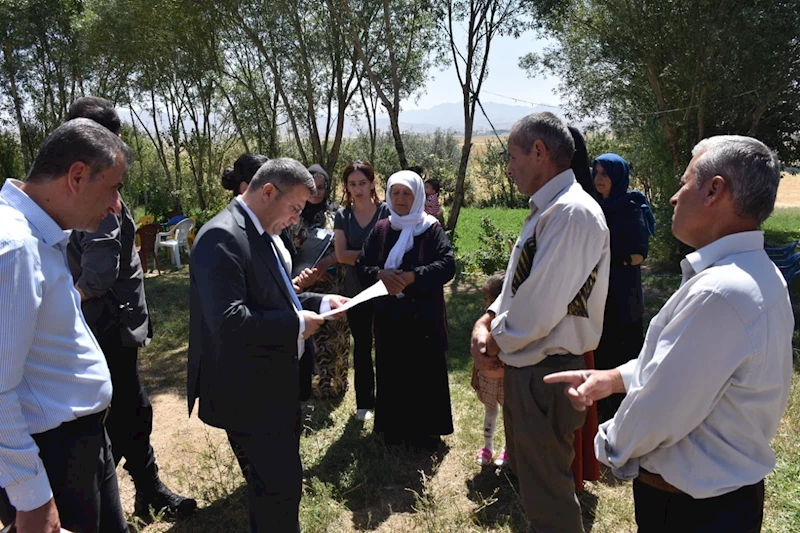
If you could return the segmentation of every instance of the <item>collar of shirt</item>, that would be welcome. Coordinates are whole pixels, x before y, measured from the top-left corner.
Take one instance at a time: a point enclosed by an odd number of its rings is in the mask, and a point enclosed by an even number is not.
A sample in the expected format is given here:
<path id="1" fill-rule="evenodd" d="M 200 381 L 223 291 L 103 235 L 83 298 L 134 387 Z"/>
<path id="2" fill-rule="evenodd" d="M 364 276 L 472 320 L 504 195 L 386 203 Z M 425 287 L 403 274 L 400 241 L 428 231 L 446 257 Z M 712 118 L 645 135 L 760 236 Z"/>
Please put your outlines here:
<path id="1" fill-rule="evenodd" d="M 558 194 L 576 181 L 572 169 L 567 169 L 554 177 L 542 186 L 535 194 L 530 197 L 529 203 L 532 213 L 537 209 L 541 209 L 549 205 Z"/>
<path id="2" fill-rule="evenodd" d="M 683 282 L 728 256 L 733 254 L 754 251 L 764 248 L 764 232 L 756 230 L 727 235 L 685 256 L 681 263 Z"/>
<path id="3" fill-rule="evenodd" d="M 62 229 L 42 208 L 21 189 L 22 182 L 14 179 L 7 179 L 0 191 L 0 196 L 10 206 L 21 212 L 24 216 L 38 232 L 41 240 L 48 245 L 53 247 L 68 240 L 71 231 Z"/>
<path id="4" fill-rule="evenodd" d="M 248 215 L 253 223 L 259 235 L 264 235 L 265 231 L 262 225 L 254 213 L 250 208 L 244 201 L 241 195 L 237 195 L 236 199 Z"/>

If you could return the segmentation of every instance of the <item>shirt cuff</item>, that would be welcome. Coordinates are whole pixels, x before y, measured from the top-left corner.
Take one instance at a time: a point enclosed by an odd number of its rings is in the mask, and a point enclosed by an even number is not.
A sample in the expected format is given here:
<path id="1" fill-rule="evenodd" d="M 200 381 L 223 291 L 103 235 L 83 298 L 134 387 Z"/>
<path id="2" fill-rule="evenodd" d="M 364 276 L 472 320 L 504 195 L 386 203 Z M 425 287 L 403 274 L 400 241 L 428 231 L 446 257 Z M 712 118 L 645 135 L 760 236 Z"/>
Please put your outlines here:
<path id="1" fill-rule="evenodd" d="M 53 494 L 46 471 L 42 465 L 38 474 L 34 477 L 26 481 L 5 487 L 6 492 L 10 502 L 18 511 L 27 512 L 38 508 L 47 503 L 53 496 Z"/>
<path id="2" fill-rule="evenodd" d="M 639 468 L 639 458 L 631 458 L 625 463 L 618 467 L 610 462 L 609 455 L 611 446 L 607 434 L 607 430 L 613 422 L 613 419 L 599 425 L 595 440 L 595 453 L 598 461 L 611 468 L 613 473 L 617 478 L 625 480 L 632 480 L 638 476 Z"/>
<path id="3" fill-rule="evenodd" d="M 297 360 L 301 359 L 304 354 L 305 342 L 303 335 L 305 328 L 305 322 L 303 317 L 299 311 L 296 311 L 299 321 L 299 325 L 297 345 Z"/>
<path id="4" fill-rule="evenodd" d="M 616 368 L 620 372 L 624 387 L 627 393 L 630 389 L 631 385 L 636 366 L 638 359 L 632 359 Z"/>
<path id="5" fill-rule="evenodd" d="M 323 314 L 331 311 L 332 309 L 330 304 L 331 296 L 332 295 L 327 295 L 322 298 L 322 300 L 320 306 L 319 314 Z"/>

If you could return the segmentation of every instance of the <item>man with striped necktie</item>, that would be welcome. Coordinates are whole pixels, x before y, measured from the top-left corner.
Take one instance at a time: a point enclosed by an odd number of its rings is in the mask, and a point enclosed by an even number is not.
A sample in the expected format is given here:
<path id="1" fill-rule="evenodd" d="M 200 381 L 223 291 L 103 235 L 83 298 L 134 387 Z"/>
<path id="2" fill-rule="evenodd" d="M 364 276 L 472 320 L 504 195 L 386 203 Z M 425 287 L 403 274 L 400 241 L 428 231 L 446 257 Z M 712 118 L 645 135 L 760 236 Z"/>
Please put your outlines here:
<path id="1" fill-rule="evenodd" d="M 508 175 L 514 179 L 521 193 L 529 195 L 530 214 L 526 219 L 511 256 L 501 294 L 476 323 L 472 334 L 472 355 L 478 369 L 491 368 L 503 361 L 506 370 L 504 380 L 505 405 L 503 410 L 509 465 L 519 479 L 521 497 L 532 532 L 583 532 L 581 510 L 574 492 L 571 468 L 574 453 L 572 445 L 574 431 L 582 426 L 586 414 L 574 410 L 560 387 L 543 383 L 544 375 L 560 370 L 584 368 L 583 352 L 595 349 L 601 336 L 609 273 L 610 237 L 604 216 L 598 204 L 578 184 L 570 167 L 574 146 L 573 138 L 564 123 L 551 113 L 536 113 L 519 120 L 512 129 L 508 141 Z"/>

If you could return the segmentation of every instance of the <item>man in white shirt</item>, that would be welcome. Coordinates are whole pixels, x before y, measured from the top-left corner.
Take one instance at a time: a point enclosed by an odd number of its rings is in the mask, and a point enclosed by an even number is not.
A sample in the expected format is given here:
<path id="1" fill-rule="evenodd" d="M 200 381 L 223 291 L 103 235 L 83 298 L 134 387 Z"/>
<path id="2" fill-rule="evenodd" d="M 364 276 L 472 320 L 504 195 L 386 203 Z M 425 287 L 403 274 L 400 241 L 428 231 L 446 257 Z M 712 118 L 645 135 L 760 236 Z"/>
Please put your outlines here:
<path id="1" fill-rule="evenodd" d="M 677 239 L 696 249 L 681 262 L 683 283 L 651 322 L 640 357 L 613 370 L 568 372 L 547 376 L 546 383 L 567 382 L 565 392 L 579 411 L 614 392 L 628 393 L 614 419 L 602 425 L 595 441 L 596 456 L 623 479 L 632 479 L 639 532 L 684 531 L 725 532 L 760 532 L 763 513 L 764 478 L 775 466 L 775 457 L 770 445 L 786 407 L 791 383 L 793 315 L 784 279 L 763 250 L 763 233 L 756 230 L 772 212 L 780 178 L 778 157 L 756 138 L 723 136 L 702 140 L 694 149 L 692 159 L 682 178 L 682 188 L 670 199 L 674 209 L 672 229 Z"/>
<path id="2" fill-rule="evenodd" d="M 575 495 L 571 470 L 574 431 L 583 425 L 585 414 L 574 410 L 559 388 L 543 383 L 542 378 L 553 371 L 584 369 L 583 352 L 595 349 L 600 339 L 608 286 L 610 237 L 601 208 L 578 184 L 570 167 L 575 144 L 567 127 L 551 113 L 535 113 L 514 124 L 508 140 L 508 173 L 515 181 L 521 193 L 530 195 L 531 214 L 527 217 L 510 259 L 501 295 L 476 323 L 473 331 L 471 351 L 477 368 L 486 370 L 505 362 L 504 392 L 505 400 L 503 412 L 510 467 L 519 478 L 520 494 L 532 532 L 583 532 L 580 506 Z"/>
<path id="3" fill-rule="evenodd" d="M 95 232 L 108 214 L 121 212 L 118 190 L 133 155 L 123 141 L 99 124 L 87 119 L 77 119 L 59 126 L 44 142 L 24 183 L 14 180 L 6 181 L 0 193 L 0 382 L 0 519 L 7 525 L 14 519 L 17 532 L 58 533 L 62 526 L 70 531 L 120 533 L 128 530 L 120 504 L 115 467 L 103 422 L 113 393 L 107 362 L 81 311 L 81 300 L 68 267 L 66 254 L 70 228 Z"/>

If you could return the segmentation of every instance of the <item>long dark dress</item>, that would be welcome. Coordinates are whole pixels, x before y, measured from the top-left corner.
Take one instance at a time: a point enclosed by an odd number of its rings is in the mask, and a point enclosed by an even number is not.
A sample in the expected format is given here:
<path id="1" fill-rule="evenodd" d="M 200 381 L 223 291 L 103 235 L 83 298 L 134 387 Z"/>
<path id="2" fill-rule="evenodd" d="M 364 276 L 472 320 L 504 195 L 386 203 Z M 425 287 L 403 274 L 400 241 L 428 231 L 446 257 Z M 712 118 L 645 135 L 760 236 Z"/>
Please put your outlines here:
<path id="1" fill-rule="evenodd" d="M 595 361 L 597 369 L 612 369 L 638 356 L 643 344 L 643 318 L 644 306 L 641 273 L 641 267 L 623 264 L 635 253 L 647 258 L 649 237 L 641 208 L 625 196 L 613 203 L 604 203 L 603 207 L 611 237 L 611 265 L 609 279 L 609 288 L 604 317 L 603 333 L 595 353 Z M 598 403 L 600 421 L 612 418 L 625 395 L 616 394 Z"/>
<path id="2" fill-rule="evenodd" d="M 451 434 L 453 429 L 447 368 L 445 353 L 448 348 L 448 332 L 443 287 L 455 275 L 455 258 L 451 245 L 439 223 L 434 225 L 414 239 L 413 247 L 404 255 L 401 270 L 415 272 L 416 280 L 404 290 L 405 297 L 386 296 L 375 301 L 376 376 L 377 386 L 375 413 L 375 431 L 382 434 L 387 443 L 423 444 L 432 436 Z M 400 233 L 390 227 L 389 220 L 385 219 L 378 222 L 368 238 L 356 263 L 359 278 L 366 286 L 374 283 Z"/>

